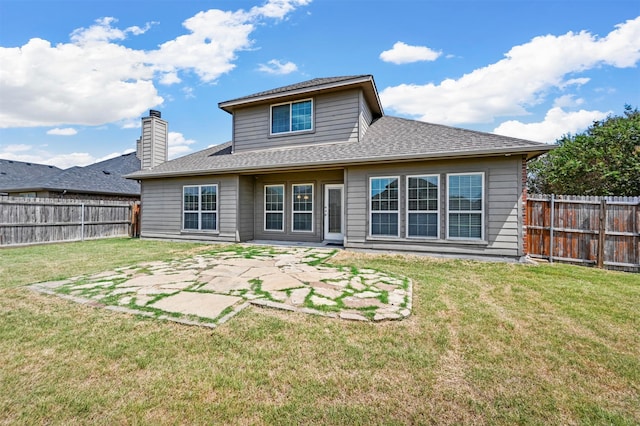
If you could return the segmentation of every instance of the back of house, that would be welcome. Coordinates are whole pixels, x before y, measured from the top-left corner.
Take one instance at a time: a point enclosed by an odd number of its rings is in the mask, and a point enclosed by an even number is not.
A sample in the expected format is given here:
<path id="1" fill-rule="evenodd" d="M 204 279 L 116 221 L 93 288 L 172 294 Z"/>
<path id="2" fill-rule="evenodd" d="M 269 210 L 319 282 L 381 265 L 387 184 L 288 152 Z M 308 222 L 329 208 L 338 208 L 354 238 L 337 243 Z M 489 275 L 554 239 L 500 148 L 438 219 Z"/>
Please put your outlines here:
<path id="1" fill-rule="evenodd" d="M 142 212 L 142 237 L 226 242 L 267 241 L 333 243 L 354 249 L 371 249 L 518 258 L 526 254 L 525 235 L 523 231 L 527 160 L 548 151 L 552 146 L 535 142 L 389 116 L 385 115 L 371 74 L 315 79 L 219 103 L 219 107 L 233 116 L 232 141 L 142 170 L 128 177 L 141 180 Z"/>

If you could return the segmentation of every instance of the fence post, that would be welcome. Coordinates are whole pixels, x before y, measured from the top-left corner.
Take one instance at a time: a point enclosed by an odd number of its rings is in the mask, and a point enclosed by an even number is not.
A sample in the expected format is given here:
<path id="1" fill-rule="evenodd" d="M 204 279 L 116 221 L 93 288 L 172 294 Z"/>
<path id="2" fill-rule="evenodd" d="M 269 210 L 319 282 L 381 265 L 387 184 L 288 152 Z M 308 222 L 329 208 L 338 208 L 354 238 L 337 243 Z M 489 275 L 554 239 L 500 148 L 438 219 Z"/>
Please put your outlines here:
<path id="1" fill-rule="evenodd" d="M 606 199 L 602 199 L 600 204 L 599 219 L 599 237 L 598 242 L 597 265 L 598 268 L 603 268 L 604 266 L 605 249 L 606 235 Z"/>
<path id="2" fill-rule="evenodd" d="M 550 207 L 550 237 L 549 258 L 549 262 L 553 264 L 553 256 L 554 234 L 554 206 L 555 194 L 551 194 Z"/>
<path id="3" fill-rule="evenodd" d="M 83 203 L 81 203 L 81 241 L 84 241 L 84 235 L 85 217 L 85 204 Z"/>

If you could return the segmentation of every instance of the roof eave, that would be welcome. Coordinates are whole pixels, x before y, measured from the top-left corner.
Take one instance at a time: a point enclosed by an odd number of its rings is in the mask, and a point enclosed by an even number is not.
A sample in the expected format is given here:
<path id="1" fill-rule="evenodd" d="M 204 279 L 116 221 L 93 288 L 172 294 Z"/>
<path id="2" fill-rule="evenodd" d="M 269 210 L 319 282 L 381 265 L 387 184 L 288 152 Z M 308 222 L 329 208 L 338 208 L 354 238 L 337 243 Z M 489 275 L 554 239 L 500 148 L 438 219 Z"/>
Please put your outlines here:
<path id="1" fill-rule="evenodd" d="M 233 115 L 234 109 L 239 106 L 244 106 L 271 101 L 282 98 L 307 94 L 326 90 L 344 88 L 350 86 L 357 86 L 370 83 L 373 93 L 369 93 L 369 100 L 374 102 L 374 112 L 380 116 L 384 115 L 382 105 L 372 76 L 368 75 L 338 82 L 329 83 L 281 92 L 268 94 L 249 98 L 242 98 L 218 103 L 219 108 Z"/>
<path id="2" fill-rule="evenodd" d="M 47 189 L 40 187 L 10 187 L 8 188 L 0 188 L 0 191 L 7 192 L 35 192 L 39 191 L 48 190 Z"/>
<path id="3" fill-rule="evenodd" d="M 140 192 L 136 193 L 128 192 L 100 191 L 90 190 L 75 188 L 44 187 L 27 187 L 25 188 L 0 188 L 0 191 L 5 192 L 38 192 L 40 191 L 57 192 L 63 193 L 62 192 L 66 191 L 70 193 L 81 193 L 101 195 L 133 196 L 140 196 Z"/>
<path id="4" fill-rule="evenodd" d="M 430 161 L 442 159 L 462 159 L 483 157 L 508 157 L 514 155 L 526 155 L 528 160 L 554 149 L 554 145 L 542 146 L 534 150 L 529 147 L 482 150 L 441 153 L 417 154 L 412 155 L 400 154 L 391 156 L 358 158 L 338 161 L 334 160 L 318 161 L 258 167 L 253 166 L 218 169 L 204 169 L 185 171 L 176 171 L 139 175 L 134 174 L 125 176 L 129 179 L 141 180 L 174 177 L 199 176 L 215 174 L 238 174 L 267 172 L 271 173 L 304 169 L 309 170 L 352 166 L 366 164 L 377 164 L 393 162 L 397 163 L 404 162 L 426 160 Z"/>

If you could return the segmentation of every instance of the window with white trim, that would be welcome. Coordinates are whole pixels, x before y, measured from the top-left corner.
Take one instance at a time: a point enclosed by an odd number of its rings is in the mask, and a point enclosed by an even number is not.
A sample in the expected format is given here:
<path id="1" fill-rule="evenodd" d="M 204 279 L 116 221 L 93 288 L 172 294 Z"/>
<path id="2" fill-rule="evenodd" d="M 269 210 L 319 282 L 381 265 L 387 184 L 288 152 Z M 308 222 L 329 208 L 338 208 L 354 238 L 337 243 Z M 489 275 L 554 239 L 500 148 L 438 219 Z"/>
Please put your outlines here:
<path id="1" fill-rule="evenodd" d="M 475 239 L 482 240 L 484 236 L 484 173 L 470 173 L 466 174 L 451 174 L 447 175 L 448 197 L 447 201 L 448 211 L 448 238 L 457 239 Z"/>
<path id="2" fill-rule="evenodd" d="M 183 186 L 183 230 L 189 230 L 218 231 L 218 205 L 217 201 L 218 185 L 214 184 L 212 185 L 193 185 Z"/>
<path id="3" fill-rule="evenodd" d="M 302 101 L 284 103 L 271 106 L 271 134 L 279 134 L 296 132 L 312 130 L 313 126 L 313 102 L 310 98 Z"/>
<path id="4" fill-rule="evenodd" d="M 370 182 L 370 227 L 369 231 L 371 236 L 399 236 L 399 177 L 371 177 Z"/>
<path id="5" fill-rule="evenodd" d="M 292 231 L 296 231 L 313 232 L 313 194 L 314 184 L 292 184 Z"/>
<path id="6" fill-rule="evenodd" d="M 284 185 L 265 185 L 264 188 L 264 229 L 268 231 L 284 231 L 284 195 L 285 197 Z"/>
<path id="7" fill-rule="evenodd" d="M 425 175 L 423 176 L 407 176 L 407 237 L 439 238 L 439 175 Z"/>

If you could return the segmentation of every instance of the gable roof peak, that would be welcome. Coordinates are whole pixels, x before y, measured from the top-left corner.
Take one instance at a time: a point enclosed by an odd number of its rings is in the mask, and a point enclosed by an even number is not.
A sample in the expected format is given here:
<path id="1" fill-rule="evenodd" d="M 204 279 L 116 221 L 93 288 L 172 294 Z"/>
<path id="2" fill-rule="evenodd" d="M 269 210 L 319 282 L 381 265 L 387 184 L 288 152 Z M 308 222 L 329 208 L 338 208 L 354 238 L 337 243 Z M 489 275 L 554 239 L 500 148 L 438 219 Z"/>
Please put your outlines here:
<path id="1" fill-rule="evenodd" d="M 357 75 L 316 78 L 297 83 L 260 92 L 226 101 L 221 102 L 217 105 L 225 111 L 232 114 L 235 108 L 239 106 L 245 106 L 249 104 L 273 101 L 280 98 L 297 95 L 311 94 L 323 91 L 338 90 L 351 86 L 359 86 L 363 88 L 374 112 L 375 117 L 383 115 L 382 106 L 380 101 L 372 74 Z"/>

